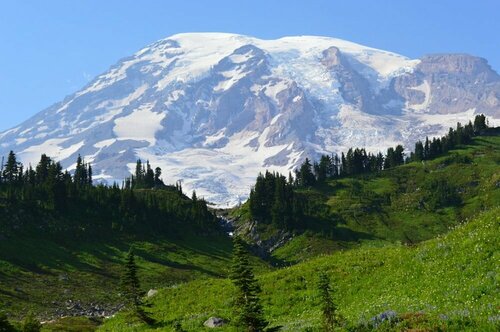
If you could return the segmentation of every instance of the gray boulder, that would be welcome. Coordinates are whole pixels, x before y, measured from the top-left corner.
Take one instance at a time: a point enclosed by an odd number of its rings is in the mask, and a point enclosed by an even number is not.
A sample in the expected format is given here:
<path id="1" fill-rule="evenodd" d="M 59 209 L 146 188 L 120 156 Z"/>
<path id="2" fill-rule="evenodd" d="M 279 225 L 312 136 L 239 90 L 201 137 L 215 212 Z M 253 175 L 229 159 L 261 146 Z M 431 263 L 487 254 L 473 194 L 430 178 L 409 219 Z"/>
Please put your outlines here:
<path id="1" fill-rule="evenodd" d="M 221 318 L 215 317 L 211 317 L 206 321 L 205 321 L 203 325 L 206 327 L 211 328 L 221 327 L 225 325 L 225 321 Z"/>
<path id="2" fill-rule="evenodd" d="M 156 295 L 159 292 L 155 289 L 150 289 L 147 294 L 147 297 L 150 298 Z"/>

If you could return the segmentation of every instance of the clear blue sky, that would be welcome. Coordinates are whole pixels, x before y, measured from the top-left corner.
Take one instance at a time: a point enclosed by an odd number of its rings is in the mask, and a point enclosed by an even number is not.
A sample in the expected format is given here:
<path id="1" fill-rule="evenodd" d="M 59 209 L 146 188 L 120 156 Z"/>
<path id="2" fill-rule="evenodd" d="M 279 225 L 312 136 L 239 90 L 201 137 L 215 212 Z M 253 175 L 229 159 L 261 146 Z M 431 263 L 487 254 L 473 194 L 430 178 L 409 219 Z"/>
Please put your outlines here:
<path id="1" fill-rule="evenodd" d="M 426 53 L 447 52 L 462 52 L 485 57 L 496 71 L 500 71 L 500 0 L 494 0 L 321 0 L 128 0 L 0 0 L 0 130 L 10 128 L 82 87 L 90 79 L 103 72 L 118 60 L 159 39 L 181 32 L 229 32 L 246 34 L 262 38 L 274 38 L 289 35 L 320 35 L 336 37 L 395 52 L 411 57 L 419 57 Z"/>

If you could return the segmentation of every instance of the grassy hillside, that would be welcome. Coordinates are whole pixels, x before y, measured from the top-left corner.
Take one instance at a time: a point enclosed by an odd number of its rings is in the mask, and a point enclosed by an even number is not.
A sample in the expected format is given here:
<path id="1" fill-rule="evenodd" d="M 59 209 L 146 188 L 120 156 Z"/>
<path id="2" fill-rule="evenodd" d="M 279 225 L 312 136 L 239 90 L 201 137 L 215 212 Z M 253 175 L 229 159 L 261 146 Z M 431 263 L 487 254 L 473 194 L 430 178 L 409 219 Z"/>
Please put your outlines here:
<path id="1" fill-rule="evenodd" d="M 23 238 L 5 239 L 0 242 L 0 301 L 3 310 L 15 316 L 24 316 L 30 309 L 42 317 L 49 318 L 56 314 L 69 315 L 79 314 L 77 311 L 60 310 L 71 306 L 71 302 L 79 302 L 82 309 L 90 308 L 92 303 L 108 310 L 115 309 L 122 301 L 119 296 L 119 280 L 125 256 L 131 245 L 135 248 L 140 269 L 139 275 L 144 291 L 154 288 L 169 286 L 200 278 L 227 276 L 232 245 L 229 239 L 222 237 L 202 237 L 188 236 L 174 240 L 166 238 L 123 238 L 80 243 L 55 241 L 32 238 Z M 268 269 L 264 263 L 259 262 L 260 269 Z"/>
<path id="2" fill-rule="evenodd" d="M 43 320 L 60 316 L 109 315 L 117 311 L 123 301 L 119 296 L 120 276 L 125 255 L 132 246 L 138 257 L 144 290 L 206 277 L 225 276 L 232 244 L 219 227 L 217 218 L 210 212 L 203 200 L 187 198 L 178 187 L 164 185 L 160 180 L 151 189 L 113 186 L 92 185 L 88 176 L 82 180 L 83 169 L 72 176 L 44 155 L 34 169 L 29 167 L 24 173 L 22 165 L 17 162 L 15 155 L 12 151 L 0 177 L 0 310 L 14 317 L 24 316 L 30 309 Z"/>
<path id="3" fill-rule="evenodd" d="M 299 233 L 283 247 L 274 252 L 275 258 L 294 263 L 324 253 L 330 253 L 336 250 L 357 247 L 361 245 L 379 246 L 398 243 L 415 244 L 442 234 L 455 225 L 500 202 L 500 137 L 496 136 L 474 138 L 474 143 L 452 151 L 441 157 L 425 162 L 414 162 L 376 173 L 327 181 L 326 184 L 312 188 L 298 190 L 304 199 L 315 205 L 318 217 L 313 220 L 305 220 L 308 231 Z M 251 219 L 248 212 L 248 206 L 245 205 L 231 213 L 240 225 Z M 264 240 L 278 231 L 269 225 L 258 225 L 258 231 Z"/>
<path id="4" fill-rule="evenodd" d="M 368 329 L 372 317 L 389 310 L 395 311 L 398 315 L 398 321 L 378 327 L 382 329 L 398 331 L 408 328 L 420 328 L 422 332 L 440 329 L 454 331 L 494 331 L 500 329 L 500 273 L 500 237 L 500 208 L 495 208 L 473 220 L 457 227 L 444 236 L 424 242 L 416 246 L 394 245 L 381 248 L 363 248 L 337 252 L 333 255 L 321 257 L 273 272 L 260 275 L 259 280 L 263 290 L 262 296 L 266 315 L 273 325 L 282 325 L 284 331 L 320 331 L 320 311 L 318 294 L 316 289 L 318 271 L 326 271 L 331 277 L 335 300 L 348 328 L 358 330 Z M 132 321 L 123 314 L 106 321 L 99 331 L 127 331 L 172 330 L 172 324 L 178 321 L 186 331 L 201 331 L 204 320 L 212 316 L 222 317 L 230 322 L 233 287 L 227 279 L 209 279 L 190 282 L 180 286 L 163 289 L 151 301 L 150 311 L 159 322 L 157 326 L 150 328 Z M 227 326 L 219 331 L 234 331 L 233 327 Z"/>
<path id="5" fill-rule="evenodd" d="M 89 242 L 76 244 L 56 242 L 31 238 L 17 238 L 0 243 L 2 254 L 0 261 L 2 274 L 1 297 L 9 312 L 20 312 L 31 308 L 37 311 L 41 310 L 49 312 L 63 305 L 68 300 L 88 302 L 118 303 L 117 279 L 119 279 L 121 263 L 130 246 L 134 246 L 139 257 L 139 263 L 145 288 L 188 280 L 201 275 L 215 275 L 224 273 L 222 267 L 230 250 L 230 245 L 226 240 L 220 245 L 211 247 L 206 241 L 181 241 L 174 243 L 166 240 L 130 241 Z M 212 255 L 217 255 L 218 259 L 212 259 Z M 198 243 L 198 247 L 193 247 L 193 243 Z M 212 270 L 204 270 L 209 265 Z"/>

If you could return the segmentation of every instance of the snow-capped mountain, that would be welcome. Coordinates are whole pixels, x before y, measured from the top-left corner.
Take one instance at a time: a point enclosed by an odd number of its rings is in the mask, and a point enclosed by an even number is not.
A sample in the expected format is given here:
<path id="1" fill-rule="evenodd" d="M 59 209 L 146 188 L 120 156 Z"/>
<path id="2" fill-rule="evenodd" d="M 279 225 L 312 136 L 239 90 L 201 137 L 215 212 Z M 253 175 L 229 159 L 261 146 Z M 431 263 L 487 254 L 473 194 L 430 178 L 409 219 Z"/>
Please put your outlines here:
<path id="1" fill-rule="evenodd" d="M 402 143 L 409 148 L 416 139 L 444 133 L 458 121 L 465 122 L 478 113 L 486 113 L 493 122 L 500 119 L 500 77 L 488 65 L 484 59 L 462 54 L 431 55 L 412 60 L 400 55 L 333 38 L 304 36 L 265 40 L 240 35 L 216 33 L 192 33 L 175 35 L 159 41 L 120 61 L 81 90 L 36 115 L 19 126 L 0 134 L 0 152 L 3 156 L 12 148 L 25 163 L 36 163 L 42 152 L 52 156 L 71 169 L 79 153 L 93 165 L 99 179 L 119 182 L 130 173 L 139 157 L 161 167 L 166 182 L 183 181 L 184 188 L 197 190 L 198 195 L 218 204 L 233 204 L 245 199 L 259 171 L 271 169 L 286 173 L 296 167 L 305 157 L 327 152 L 340 152 L 352 146 L 364 147 L 371 151 L 385 150 L 389 146 Z"/>

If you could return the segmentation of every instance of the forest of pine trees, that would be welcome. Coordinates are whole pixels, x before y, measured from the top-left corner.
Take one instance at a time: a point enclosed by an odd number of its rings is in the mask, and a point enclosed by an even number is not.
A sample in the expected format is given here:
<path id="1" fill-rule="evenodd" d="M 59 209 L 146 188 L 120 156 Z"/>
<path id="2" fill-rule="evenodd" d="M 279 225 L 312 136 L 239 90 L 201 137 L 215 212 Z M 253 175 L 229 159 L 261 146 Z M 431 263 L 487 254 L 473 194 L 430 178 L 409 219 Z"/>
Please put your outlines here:
<path id="1" fill-rule="evenodd" d="M 254 219 L 267 223 L 271 223 L 282 229 L 299 228 L 302 216 L 303 203 L 293 189 L 295 182 L 288 180 L 282 175 L 278 173 L 274 173 L 266 172 L 265 175 L 259 174 L 255 186 L 250 192 L 249 203 L 251 214 Z"/>
<path id="2" fill-rule="evenodd" d="M 448 134 L 440 138 L 435 138 L 431 141 L 427 138 L 424 144 L 419 140 L 415 145 L 414 152 L 405 157 L 404 146 L 389 147 L 385 156 L 380 152 L 376 154 L 367 153 L 364 148 L 351 148 L 344 154 L 322 155 L 318 162 L 312 162 L 307 157 L 304 162 L 295 172 L 295 177 L 290 173 L 287 178 L 281 174 L 268 172 L 258 175 L 255 185 L 251 190 L 249 198 L 249 207 L 252 218 L 265 224 L 272 224 L 282 229 L 305 229 L 304 219 L 310 219 L 318 215 L 317 207 L 305 196 L 296 190 L 320 185 L 327 180 L 349 176 L 372 173 L 396 167 L 407 162 L 428 160 L 435 158 L 460 145 L 470 143 L 472 138 L 488 128 L 486 116 L 477 114 L 473 122 L 469 122 L 465 127 L 458 123 L 456 129 L 450 128 Z"/>
<path id="3" fill-rule="evenodd" d="M 176 231 L 191 229 L 195 233 L 215 232 L 217 228 L 217 219 L 208 209 L 206 202 L 202 199 L 191 200 L 183 194 L 181 187 L 167 186 L 160 179 L 161 169 L 157 168 L 154 172 L 148 162 L 144 169 L 138 160 L 138 173 L 131 177 L 130 185 L 120 187 L 116 184 L 109 186 L 93 184 L 92 167 L 79 156 L 73 174 L 63 170 L 62 165 L 43 154 L 35 167 L 29 166 L 25 168 L 23 164 L 17 161 L 15 153 L 11 151 L 0 171 L 0 224 L 4 233 L 15 232 L 43 232 L 49 235 L 82 236 L 98 234 L 104 236 L 114 233 L 152 232 L 169 235 Z M 159 190 L 135 190 L 153 188 Z"/>

